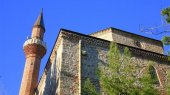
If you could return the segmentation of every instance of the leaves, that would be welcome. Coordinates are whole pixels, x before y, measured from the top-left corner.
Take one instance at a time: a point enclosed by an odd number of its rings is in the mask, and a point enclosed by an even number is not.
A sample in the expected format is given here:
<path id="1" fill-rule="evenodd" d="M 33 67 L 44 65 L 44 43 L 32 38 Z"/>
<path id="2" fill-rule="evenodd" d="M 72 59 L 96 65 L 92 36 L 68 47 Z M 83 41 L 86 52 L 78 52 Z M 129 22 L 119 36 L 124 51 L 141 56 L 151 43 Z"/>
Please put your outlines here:
<path id="1" fill-rule="evenodd" d="M 162 15 L 165 16 L 165 15 L 170 16 L 170 7 L 166 8 L 162 10 Z"/>
<path id="2" fill-rule="evenodd" d="M 110 46 L 110 48 L 108 54 L 108 65 L 103 68 L 102 66 L 99 66 L 97 70 L 96 69 L 96 73 L 98 76 L 100 84 L 100 93 L 97 92 L 95 87 L 91 82 L 89 78 L 83 83 L 82 91 L 82 95 L 103 95 L 104 92 L 104 95 L 159 95 L 159 94 L 158 90 L 154 87 L 154 85 L 157 80 L 156 76 L 153 74 L 152 74 L 154 71 L 154 66 L 153 68 L 154 63 L 150 61 L 144 69 L 141 77 L 141 74 L 138 74 L 139 69 L 142 69 L 137 64 L 133 62 L 130 50 L 128 48 L 124 48 L 123 51 L 118 48 L 117 44 L 113 43 Z"/>
<path id="3" fill-rule="evenodd" d="M 88 77 L 83 84 L 82 89 L 82 95 L 98 95 L 95 87 L 92 83 Z"/>
<path id="4" fill-rule="evenodd" d="M 169 95 L 170 93 L 170 82 L 169 84 L 170 80 L 170 72 L 169 74 L 170 70 L 166 71 L 168 72 L 167 75 L 167 80 L 168 78 L 166 86 L 166 91 L 168 94 Z"/>
<path id="5" fill-rule="evenodd" d="M 164 36 L 162 40 L 163 44 L 166 45 L 170 45 L 170 36 Z"/>
<path id="6" fill-rule="evenodd" d="M 166 8 L 162 10 L 162 15 L 165 16 L 167 22 L 170 23 L 170 7 Z"/>
<path id="7" fill-rule="evenodd" d="M 108 65 L 107 70 L 105 69 L 99 68 L 99 72 L 101 72 L 97 74 L 101 74 L 99 76 L 101 84 L 101 89 L 109 95 L 158 95 L 158 93 L 157 89 L 154 88 L 154 80 L 152 80 L 152 77 L 149 72 L 149 68 L 146 68 L 147 71 L 145 75 L 145 72 L 142 77 L 139 77 L 137 74 L 138 67 L 136 63 L 135 65 L 134 63 L 131 58 L 132 58 L 131 53 L 128 48 L 124 48 L 123 52 L 120 51 L 117 45 L 118 44 L 113 43 L 110 45 L 110 49 L 108 54 L 108 58 L 109 62 Z M 107 73 L 110 72 L 109 74 Z"/>

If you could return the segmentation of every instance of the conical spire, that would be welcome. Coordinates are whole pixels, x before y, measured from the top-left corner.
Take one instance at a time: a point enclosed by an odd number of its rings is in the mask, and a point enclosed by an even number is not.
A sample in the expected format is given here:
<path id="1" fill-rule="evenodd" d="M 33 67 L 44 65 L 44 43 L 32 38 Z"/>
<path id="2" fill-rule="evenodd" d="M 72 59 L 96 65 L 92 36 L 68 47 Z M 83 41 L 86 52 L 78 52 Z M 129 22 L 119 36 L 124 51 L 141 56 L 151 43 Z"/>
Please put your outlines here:
<path id="1" fill-rule="evenodd" d="M 43 16 L 43 9 L 42 9 L 39 16 L 38 17 L 35 23 L 34 22 L 34 26 L 40 26 L 45 29 L 44 25 Z"/>

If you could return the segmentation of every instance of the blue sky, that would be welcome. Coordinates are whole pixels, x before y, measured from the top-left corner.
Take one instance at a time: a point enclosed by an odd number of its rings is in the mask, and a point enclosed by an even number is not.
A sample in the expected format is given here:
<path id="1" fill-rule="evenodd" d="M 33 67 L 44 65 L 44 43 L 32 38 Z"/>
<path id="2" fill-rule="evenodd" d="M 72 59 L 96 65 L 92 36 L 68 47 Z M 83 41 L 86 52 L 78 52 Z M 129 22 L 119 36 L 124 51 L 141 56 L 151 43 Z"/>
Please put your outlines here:
<path id="1" fill-rule="evenodd" d="M 131 32 L 156 39 L 161 40 L 163 35 L 154 35 L 143 33 L 140 30 L 139 26 L 142 25 L 147 27 L 151 27 L 161 25 L 161 18 L 160 13 L 161 9 L 170 6 L 170 0 L 127 0 L 129 1 L 123 0 L 26 0 L 0 0 L 0 45 L 0 95 L 18 95 L 19 90 L 23 72 L 25 61 L 25 56 L 23 52 L 23 44 L 26 39 L 26 37 L 31 35 L 32 27 L 40 12 L 42 7 L 44 11 L 44 19 L 46 31 L 44 40 L 47 42 L 48 49 L 46 54 L 42 61 L 41 65 L 40 76 L 41 76 L 44 67 L 46 63 L 51 51 L 60 28 L 63 28 L 80 32 L 81 33 L 88 34 L 109 27 L 113 27 Z"/>

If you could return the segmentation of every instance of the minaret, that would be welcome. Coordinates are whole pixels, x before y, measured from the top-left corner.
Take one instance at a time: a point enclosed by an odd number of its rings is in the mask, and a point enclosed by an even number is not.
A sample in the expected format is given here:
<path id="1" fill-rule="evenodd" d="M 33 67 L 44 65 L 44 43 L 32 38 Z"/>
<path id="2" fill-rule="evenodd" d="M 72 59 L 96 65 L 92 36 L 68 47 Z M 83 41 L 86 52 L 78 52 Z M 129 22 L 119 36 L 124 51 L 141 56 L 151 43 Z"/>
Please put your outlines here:
<path id="1" fill-rule="evenodd" d="M 36 21 L 34 25 L 32 30 L 32 34 L 31 38 L 28 38 L 25 42 L 23 46 L 25 55 L 26 57 L 26 59 L 24 71 L 19 95 L 33 95 L 35 92 L 38 82 L 39 70 L 42 57 L 45 55 L 46 51 L 46 44 L 43 40 L 43 38 L 45 30 L 43 19 L 43 13 L 42 10 Z"/>

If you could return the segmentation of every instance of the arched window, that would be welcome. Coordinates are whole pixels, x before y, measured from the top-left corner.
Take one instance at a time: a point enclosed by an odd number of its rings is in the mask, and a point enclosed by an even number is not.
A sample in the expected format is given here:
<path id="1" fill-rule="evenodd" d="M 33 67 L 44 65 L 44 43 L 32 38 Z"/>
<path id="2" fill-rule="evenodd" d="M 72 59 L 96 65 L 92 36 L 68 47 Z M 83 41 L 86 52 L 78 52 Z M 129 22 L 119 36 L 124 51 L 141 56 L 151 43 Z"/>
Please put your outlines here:
<path id="1" fill-rule="evenodd" d="M 156 68 L 153 66 L 149 66 L 149 72 L 154 83 L 158 85 L 160 85 L 159 78 Z"/>

